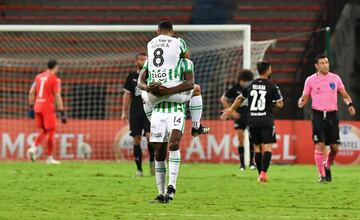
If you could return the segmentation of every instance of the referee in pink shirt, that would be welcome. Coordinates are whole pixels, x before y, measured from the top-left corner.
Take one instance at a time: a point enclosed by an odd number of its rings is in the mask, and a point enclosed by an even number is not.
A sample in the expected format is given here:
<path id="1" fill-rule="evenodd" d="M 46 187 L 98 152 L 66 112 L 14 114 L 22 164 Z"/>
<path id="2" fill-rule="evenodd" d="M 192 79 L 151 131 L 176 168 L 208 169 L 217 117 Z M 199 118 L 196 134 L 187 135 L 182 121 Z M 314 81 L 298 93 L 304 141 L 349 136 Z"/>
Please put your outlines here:
<path id="1" fill-rule="evenodd" d="M 312 118 L 313 140 L 315 145 L 315 153 L 314 153 L 316 165 L 320 176 L 319 181 L 321 183 L 331 181 L 331 174 L 330 167 L 333 162 L 338 150 L 338 147 L 340 143 L 339 130 L 339 119 L 337 113 L 338 108 L 337 101 L 337 93 L 340 93 L 344 102 L 348 107 L 349 115 L 355 115 L 356 113 L 352 100 L 348 93 L 347 93 L 340 77 L 336 74 L 329 72 L 329 62 L 327 56 L 323 55 L 318 55 L 315 59 L 315 65 L 317 72 L 308 77 L 305 82 L 303 94 L 298 101 L 298 107 L 303 109 L 311 96 L 312 102 L 312 109 L 313 113 Z M 327 156 L 326 162 L 324 159 L 325 145 L 330 145 L 331 150 Z"/>

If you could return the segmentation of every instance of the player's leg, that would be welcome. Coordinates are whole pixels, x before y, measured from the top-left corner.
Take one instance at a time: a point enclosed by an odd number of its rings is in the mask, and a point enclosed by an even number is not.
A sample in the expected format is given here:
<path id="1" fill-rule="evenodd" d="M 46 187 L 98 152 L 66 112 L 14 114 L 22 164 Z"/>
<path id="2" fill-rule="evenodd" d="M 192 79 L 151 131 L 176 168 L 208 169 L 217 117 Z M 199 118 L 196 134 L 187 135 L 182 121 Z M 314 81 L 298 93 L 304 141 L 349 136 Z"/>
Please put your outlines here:
<path id="1" fill-rule="evenodd" d="M 249 152 L 250 150 L 249 165 L 251 170 L 255 170 L 256 169 L 254 161 L 255 152 L 254 149 L 254 145 L 249 137 Z"/>
<path id="2" fill-rule="evenodd" d="M 334 114 L 329 117 L 330 122 L 327 132 L 327 141 L 330 146 L 330 151 L 327 155 L 327 157 L 325 163 L 324 162 L 325 168 L 325 177 L 326 181 L 330 182 L 332 181 L 331 166 L 334 162 L 335 158 L 337 154 L 340 142 L 339 129 L 339 120 L 337 114 Z"/>
<path id="3" fill-rule="evenodd" d="M 143 127 L 142 125 L 145 134 L 146 140 L 147 138 L 147 143 L 149 155 L 149 156 L 150 174 L 154 176 L 155 174 L 155 165 L 154 152 L 154 148 L 153 144 L 149 141 L 150 137 L 150 124 L 149 120 L 145 117 L 143 117 L 142 124 L 143 122 Z"/>
<path id="4" fill-rule="evenodd" d="M 169 152 L 169 181 L 166 194 L 165 193 L 165 198 L 164 202 L 168 202 L 173 199 L 176 191 L 176 184 L 180 165 L 181 157 L 179 148 L 182 135 L 184 131 L 185 120 L 185 116 L 181 113 L 174 113 L 168 118 L 167 122 L 168 126 L 168 130 L 172 130 L 171 131 L 168 144 Z"/>
<path id="5" fill-rule="evenodd" d="M 196 136 L 209 133 L 210 129 L 209 127 L 203 127 L 201 124 L 201 119 L 203 107 L 203 102 L 201 94 L 201 89 L 199 85 L 195 84 L 193 89 L 191 99 L 190 97 L 189 107 L 192 123 L 192 136 L 196 137 Z"/>
<path id="6" fill-rule="evenodd" d="M 42 142 L 46 135 L 46 130 L 44 126 L 44 122 L 42 113 L 36 113 L 35 116 L 36 127 L 40 129 L 40 133 L 39 134 L 35 140 L 31 145 L 27 152 L 29 158 L 34 162 L 36 159 L 36 154 L 37 148 Z"/>
<path id="7" fill-rule="evenodd" d="M 55 111 L 51 113 L 44 114 L 44 125 L 48 135 L 47 137 L 46 144 L 46 163 L 49 164 L 61 164 L 61 162 L 53 158 L 53 152 L 55 144 L 55 137 L 54 139 L 57 124 Z"/>
<path id="8" fill-rule="evenodd" d="M 324 162 L 325 141 L 325 134 L 324 132 L 326 128 L 326 124 L 325 126 L 324 121 L 317 113 L 316 115 L 314 112 L 312 121 L 313 135 L 313 141 L 315 146 L 314 157 L 316 165 L 319 175 L 319 181 L 320 183 L 325 182 L 325 171 L 323 162 Z"/>
<path id="9" fill-rule="evenodd" d="M 133 138 L 133 153 L 134 159 L 137 169 L 135 176 L 135 177 L 139 177 L 143 176 L 142 161 L 141 139 L 142 131 L 142 121 L 143 121 L 142 117 L 140 117 L 136 115 L 131 115 L 129 119 L 130 132 L 130 136 L 134 137 Z"/>
<path id="10" fill-rule="evenodd" d="M 262 156 L 261 139 L 260 132 L 258 128 L 254 127 L 249 127 L 249 134 L 251 141 L 254 145 L 255 159 L 256 168 L 257 168 L 259 174 L 261 173 L 262 165 Z"/>
<path id="11" fill-rule="evenodd" d="M 238 144 L 238 149 L 240 164 L 240 170 L 245 170 L 244 153 L 245 152 L 244 147 L 244 130 L 239 128 L 239 127 L 236 126 L 236 124 L 235 124 L 236 128 L 238 141 L 239 145 Z"/>
<path id="12" fill-rule="evenodd" d="M 267 175 L 268 170 L 271 162 L 272 154 L 272 147 L 275 142 L 276 144 L 276 137 L 275 126 L 267 126 L 265 127 L 261 127 L 261 129 L 260 134 L 261 132 L 262 148 L 263 153 L 262 160 L 262 165 L 261 172 L 259 178 L 261 182 L 265 182 L 268 180 Z"/>
<path id="13" fill-rule="evenodd" d="M 166 125 L 164 125 L 163 120 L 166 120 L 167 116 L 165 113 L 153 112 L 153 117 L 151 118 L 150 129 L 150 141 L 153 145 L 155 149 L 155 177 L 157 186 L 159 194 L 154 201 L 163 202 L 165 192 L 166 188 L 166 166 L 167 144 L 167 134 Z"/>

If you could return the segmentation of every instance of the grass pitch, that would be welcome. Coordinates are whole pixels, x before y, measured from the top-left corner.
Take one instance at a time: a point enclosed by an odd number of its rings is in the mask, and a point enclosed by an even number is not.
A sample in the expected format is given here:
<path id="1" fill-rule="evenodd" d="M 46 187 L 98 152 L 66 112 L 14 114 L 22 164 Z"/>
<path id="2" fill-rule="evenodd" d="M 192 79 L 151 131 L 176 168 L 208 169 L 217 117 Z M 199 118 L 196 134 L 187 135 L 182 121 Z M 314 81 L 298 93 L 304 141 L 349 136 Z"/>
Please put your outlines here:
<path id="1" fill-rule="evenodd" d="M 317 174 L 315 166 L 289 166 L 271 165 L 269 172 L 270 183 L 257 183 L 256 178 L 256 172 L 248 169 L 244 172 L 239 171 L 237 165 L 213 164 L 182 164 L 180 168 L 180 174 L 178 178 L 177 193 L 174 200 L 169 204 L 149 204 L 148 201 L 153 199 L 157 194 L 154 176 L 149 176 L 148 163 L 143 163 L 145 176 L 141 178 L 134 178 L 135 170 L 135 165 L 130 163 L 82 162 L 65 162 L 59 166 L 50 166 L 40 162 L 33 163 L 27 162 L 0 162 L 0 219 L 141 219 L 281 219 L 360 219 L 360 166 L 333 166 L 333 182 L 325 184 L 317 184 Z"/>

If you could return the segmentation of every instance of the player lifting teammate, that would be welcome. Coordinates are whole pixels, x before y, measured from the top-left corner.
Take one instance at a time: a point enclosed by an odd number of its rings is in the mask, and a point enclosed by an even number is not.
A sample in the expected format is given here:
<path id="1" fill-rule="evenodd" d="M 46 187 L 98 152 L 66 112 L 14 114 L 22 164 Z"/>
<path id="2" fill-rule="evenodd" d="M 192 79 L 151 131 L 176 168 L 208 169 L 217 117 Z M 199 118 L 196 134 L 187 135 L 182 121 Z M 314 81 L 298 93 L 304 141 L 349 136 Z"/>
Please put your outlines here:
<path id="1" fill-rule="evenodd" d="M 49 60 L 47 64 L 48 69 L 44 72 L 37 75 L 33 84 L 29 92 L 30 117 L 35 111 L 35 119 L 37 127 L 41 130 L 38 136 L 35 141 L 28 150 L 28 154 L 32 161 L 36 161 L 36 155 L 37 147 L 42 143 L 43 139 L 47 136 L 46 145 L 46 154 L 47 158 L 46 163 L 49 164 L 60 164 L 60 161 L 53 159 L 54 137 L 57 123 L 56 120 L 55 103 L 57 108 L 61 115 L 61 122 L 66 123 L 67 121 L 61 96 L 61 83 L 60 79 L 56 75 L 58 68 L 58 64 L 56 60 Z"/>
<path id="2" fill-rule="evenodd" d="M 283 108 L 283 99 L 279 88 L 269 80 L 272 72 L 270 63 L 265 61 L 257 63 L 257 68 L 260 75 L 258 79 L 254 80 L 245 88 L 243 93 L 237 97 L 233 104 L 229 108 L 225 109 L 220 118 L 224 120 L 230 117 L 233 113 L 242 103 L 247 98 L 248 98 L 250 137 L 254 144 L 256 165 L 259 173 L 258 181 L 265 182 L 268 180 L 267 175 L 267 171 L 270 165 L 272 154 L 272 147 L 275 142 L 276 144 L 276 136 L 274 123 L 273 106 L 280 108 Z"/>
<path id="3" fill-rule="evenodd" d="M 165 101 L 180 103 L 184 103 L 190 101 L 189 106 L 192 123 L 192 135 L 197 136 L 201 134 L 206 134 L 211 130 L 207 127 L 203 127 L 200 123 L 203 108 L 201 92 L 199 85 L 194 85 L 193 89 L 188 91 L 184 91 L 180 93 L 172 94 L 168 94 L 167 90 L 171 87 L 175 87 L 182 83 L 178 80 L 185 78 L 180 72 L 180 58 L 189 58 L 190 55 L 185 42 L 183 39 L 174 37 L 173 27 L 171 22 L 167 21 L 163 21 L 159 23 L 157 32 L 158 36 L 152 39 L 147 46 L 148 60 L 144 65 L 146 66 L 140 74 L 139 80 L 143 77 L 142 81 L 147 82 L 148 87 L 142 86 L 140 82 L 139 88 L 143 90 L 141 94 L 144 101 L 144 109 L 151 122 L 150 118 L 154 107 L 158 103 Z M 161 85 L 165 95 L 161 96 L 153 94 L 153 89 Z"/>

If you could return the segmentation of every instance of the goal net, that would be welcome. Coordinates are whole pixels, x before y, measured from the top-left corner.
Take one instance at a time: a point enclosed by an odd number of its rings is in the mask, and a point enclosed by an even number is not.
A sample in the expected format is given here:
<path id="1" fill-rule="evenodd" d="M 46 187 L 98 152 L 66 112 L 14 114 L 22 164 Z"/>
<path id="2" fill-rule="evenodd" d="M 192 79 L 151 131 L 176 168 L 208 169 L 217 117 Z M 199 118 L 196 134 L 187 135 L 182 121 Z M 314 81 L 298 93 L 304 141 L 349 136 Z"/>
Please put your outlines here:
<path id="1" fill-rule="evenodd" d="M 1 140 L 0 159 L 26 159 L 26 151 L 38 133 L 34 121 L 26 117 L 26 112 L 28 108 L 27 98 L 29 89 L 36 75 L 45 69 L 47 60 L 51 58 L 57 59 L 60 64 L 59 77 L 62 81 L 62 93 L 69 122 L 65 125 L 58 123 L 56 139 L 56 157 L 63 159 L 78 159 L 86 157 L 93 159 L 115 159 L 131 157 L 132 140 L 128 135 L 129 129 L 126 121 L 120 121 L 121 114 L 123 93 L 122 88 L 128 73 L 135 70 L 134 58 L 137 53 L 146 51 L 147 42 L 155 36 L 156 26 L 71 26 L 1 25 L 0 30 L 0 71 L 1 95 L 0 122 Z M 236 76 L 240 69 L 245 68 L 254 70 L 255 63 L 262 59 L 266 50 L 273 41 L 250 42 L 250 25 L 180 25 L 174 27 L 177 36 L 183 38 L 186 42 L 195 66 L 195 73 L 196 83 L 201 86 L 204 106 L 203 117 L 204 123 L 212 126 L 215 142 L 221 142 L 221 134 L 229 129 L 230 122 L 222 124 L 218 119 L 222 108 L 219 99 L 228 87 L 235 82 Z M 187 131 L 183 141 L 184 145 L 191 145 L 192 139 Z M 186 131 L 190 129 L 192 125 L 188 124 Z M 201 154 L 192 159 L 201 158 Z M 145 140 L 142 148 L 146 148 Z M 39 156 L 43 155 L 40 149 Z"/>

